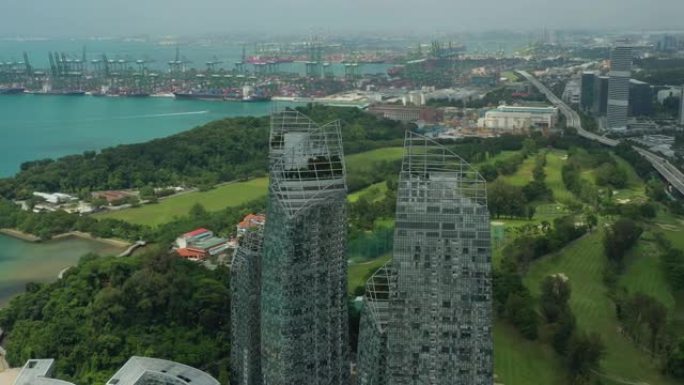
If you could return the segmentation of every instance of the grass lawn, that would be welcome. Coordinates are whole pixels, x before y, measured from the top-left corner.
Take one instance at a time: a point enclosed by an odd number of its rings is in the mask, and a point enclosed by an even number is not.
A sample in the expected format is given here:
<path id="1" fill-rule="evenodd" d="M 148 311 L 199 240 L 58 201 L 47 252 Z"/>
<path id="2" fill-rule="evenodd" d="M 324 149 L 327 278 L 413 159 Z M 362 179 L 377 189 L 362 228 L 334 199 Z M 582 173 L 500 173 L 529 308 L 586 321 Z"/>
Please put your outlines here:
<path id="1" fill-rule="evenodd" d="M 165 199 L 156 204 L 151 204 L 136 208 L 106 212 L 95 216 L 99 218 L 109 218 L 120 219 L 131 223 L 155 226 L 171 221 L 176 217 L 186 216 L 194 204 L 201 203 L 209 211 L 217 211 L 229 207 L 235 207 L 255 199 L 265 196 L 267 191 L 268 179 L 264 177 L 243 182 L 239 182 L 223 185 L 205 192 L 193 192 Z"/>
<path id="2" fill-rule="evenodd" d="M 516 82 L 520 80 L 519 76 L 514 72 L 512 71 L 506 71 L 501 73 L 501 77 L 508 79 L 508 81 L 512 82 Z"/>
<path id="3" fill-rule="evenodd" d="M 525 279 L 525 283 L 535 296 L 539 296 L 541 281 L 550 274 L 563 273 L 569 277 L 572 289 L 570 304 L 578 322 L 578 329 L 589 332 L 596 332 L 600 334 L 606 346 L 606 356 L 602 363 L 602 369 L 607 375 L 621 378 L 634 382 L 644 382 L 652 385 L 673 383 L 660 375 L 657 363 L 652 362 L 648 355 L 639 350 L 618 332 L 618 325 L 613 304 L 602 281 L 602 272 L 607 261 L 603 254 L 602 235 L 597 231 L 573 243 L 558 253 L 543 258 L 532 265 Z"/>
<path id="4" fill-rule="evenodd" d="M 526 185 L 533 180 L 533 170 L 535 166 L 535 156 L 528 156 L 519 167 L 517 171 L 514 174 L 505 176 L 506 175 L 498 176 L 504 182 L 514 186 L 522 187 Z"/>
<path id="5" fill-rule="evenodd" d="M 631 293 L 641 292 L 655 298 L 661 302 L 671 311 L 675 309 L 676 305 L 675 298 L 667 282 L 660 264 L 659 251 L 657 245 L 653 242 L 645 239 L 648 234 L 644 234 L 636 247 L 630 250 L 625 260 L 625 270 L 620 280 L 620 285 L 625 287 Z"/>
<path id="6" fill-rule="evenodd" d="M 363 196 L 372 202 L 378 201 L 383 199 L 387 191 L 387 184 L 384 182 L 380 182 L 375 184 L 374 184 L 348 195 L 347 199 L 351 202 L 355 202 Z"/>
<path id="7" fill-rule="evenodd" d="M 492 164 L 500 160 L 502 161 L 506 161 L 511 157 L 519 153 L 519 151 L 503 151 L 493 156 L 490 156 L 485 160 L 481 162 L 475 163 L 472 165 L 476 166 L 480 166 L 486 164 Z"/>
<path id="8" fill-rule="evenodd" d="M 567 190 L 562 179 L 561 169 L 567 160 L 567 154 L 565 151 L 554 150 L 547 152 L 545 172 L 546 174 L 546 185 L 553 191 L 554 199 L 559 202 L 565 204 L 576 201 L 574 194 Z"/>
<path id="9" fill-rule="evenodd" d="M 404 153 L 404 149 L 401 147 L 388 147 L 350 155 L 345 157 L 347 169 L 347 173 L 365 171 L 373 168 L 375 163 L 382 161 L 392 161 L 401 159 Z"/>
<path id="10" fill-rule="evenodd" d="M 513 327 L 502 321 L 496 321 L 494 328 L 494 353 L 495 373 L 497 377 L 495 382 L 507 385 L 529 385 L 534 384 L 553 385 L 564 384 L 563 375 L 565 371 L 561 364 L 560 359 L 550 346 L 534 341 L 530 341 L 521 336 Z"/>
<path id="11" fill-rule="evenodd" d="M 267 192 L 268 178 L 259 178 L 248 181 L 227 184 L 205 192 L 194 192 L 164 199 L 157 204 L 145 205 L 141 207 L 95 214 L 97 218 L 114 218 L 137 224 L 155 226 L 171 221 L 175 218 L 186 215 L 194 204 L 200 203 L 209 211 L 216 211 L 231 207 L 236 207 L 255 199 L 265 196 Z M 373 168 L 375 163 L 385 160 L 393 160 L 400 159 L 403 154 L 403 147 L 389 147 L 347 156 L 346 160 L 348 172 L 358 172 L 365 169 Z"/>
<path id="12" fill-rule="evenodd" d="M 348 294 L 351 295 L 360 287 L 365 287 L 366 282 L 374 272 L 385 264 L 392 258 L 388 255 L 373 260 L 360 263 L 356 263 L 348 265 Z"/>

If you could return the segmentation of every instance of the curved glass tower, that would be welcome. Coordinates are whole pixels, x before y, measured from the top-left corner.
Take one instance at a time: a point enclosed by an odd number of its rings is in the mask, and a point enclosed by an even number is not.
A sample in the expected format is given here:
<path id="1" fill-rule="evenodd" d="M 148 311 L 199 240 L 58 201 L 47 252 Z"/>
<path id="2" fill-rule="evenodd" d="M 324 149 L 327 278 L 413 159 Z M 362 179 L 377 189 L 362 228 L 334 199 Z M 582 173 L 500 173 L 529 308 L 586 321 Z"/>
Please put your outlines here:
<path id="1" fill-rule="evenodd" d="M 444 147 L 418 134 L 408 133 L 405 142 L 405 152 L 399 180 L 393 260 L 369 280 L 361 323 L 359 350 L 359 384 L 424 385 L 430 384 L 489 385 L 493 384 L 492 300 L 489 214 L 486 199 L 486 183 L 474 168 Z"/>
<path id="2" fill-rule="evenodd" d="M 261 367 L 264 385 L 289 385 L 296 384 L 319 385 L 347 385 L 349 378 L 348 345 L 348 321 L 346 291 L 346 190 L 344 161 L 339 121 L 320 126 L 296 111 L 288 110 L 271 115 L 270 156 L 270 179 L 267 218 L 264 231 L 261 289 Z"/>
<path id="3" fill-rule="evenodd" d="M 231 262 L 231 362 L 230 378 L 231 385 L 260 385 L 262 381 L 261 375 L 260 330 L 261 264 L 263 237 L 263 226 L 258 226 L 247 231 L 241 238 Z"/>

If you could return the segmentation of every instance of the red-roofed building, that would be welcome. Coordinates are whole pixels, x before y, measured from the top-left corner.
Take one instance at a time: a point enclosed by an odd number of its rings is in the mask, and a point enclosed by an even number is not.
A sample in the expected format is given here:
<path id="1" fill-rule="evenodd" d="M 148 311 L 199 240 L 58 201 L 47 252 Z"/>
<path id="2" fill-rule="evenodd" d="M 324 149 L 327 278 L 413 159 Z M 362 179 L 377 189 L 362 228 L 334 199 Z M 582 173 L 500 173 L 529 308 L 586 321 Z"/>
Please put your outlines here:
<path id="1" fill-rule="evenodd" d="M 197 236 L 198 236 L 205 233 L 210 232 L 210 231 L 204 228 L 200 228 L 184 234 L 183 233 L 183 237 L 190 238 Z"/>
<path id="2" fill-rule="evenodd" d="M 176 251 L 179 256 L 186 259 L 193 260 L 203 260 L 206 258 L 206 254 L 204 250 L 202 250 L 191 248 L 180 248 L 176 250 Z"/>
<path id="3" fill-rule="evenodd" d="M 242 221 L 238 223 L 237 227 L 237 231 L 238 235 L 242 235 L 248 230 L 255 227 L 264 225 L 266 219 L 265 215 L 261 214 L 247 214 Z"/>

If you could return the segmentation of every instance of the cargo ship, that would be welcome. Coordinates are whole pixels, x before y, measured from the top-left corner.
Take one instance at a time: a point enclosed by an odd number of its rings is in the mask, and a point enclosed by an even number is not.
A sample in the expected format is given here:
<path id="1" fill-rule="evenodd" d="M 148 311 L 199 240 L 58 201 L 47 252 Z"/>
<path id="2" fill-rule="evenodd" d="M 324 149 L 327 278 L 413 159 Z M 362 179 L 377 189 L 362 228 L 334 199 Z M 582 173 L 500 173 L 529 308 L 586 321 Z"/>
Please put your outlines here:
<path id="1" fill-rule="evenodd" d="M 21 94 L 25 92 L 25 88 L 21 87 L 0 87 L 0 95 L 12 95 Z"/>
<path id="2" fill-rule="evenodd" d="M 59 90 L 55 91 L 43 91 L 29 92 L 35 95 L 61 96 L 82 96 L 86 95 L 86 92 L 81 90 Z"/>

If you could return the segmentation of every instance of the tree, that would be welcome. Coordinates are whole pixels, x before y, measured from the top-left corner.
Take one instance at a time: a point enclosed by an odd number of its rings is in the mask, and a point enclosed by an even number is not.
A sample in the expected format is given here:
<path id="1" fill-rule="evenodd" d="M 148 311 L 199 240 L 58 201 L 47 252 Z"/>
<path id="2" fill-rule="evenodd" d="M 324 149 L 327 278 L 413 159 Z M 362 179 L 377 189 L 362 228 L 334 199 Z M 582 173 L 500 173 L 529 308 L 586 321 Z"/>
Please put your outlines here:
<path id="1" fill-rule="evenodd" d="M 567 366 L 570 378 L 573 383 L 587 383 L 592 375 L 592 371 L 599 369 L 600 361 L 605 356 L 605 346 L 599 334 L 595 333 L 588 334 L 584 333 L 577 333 L 569 341 L 567 357 L 566 358 Z"/>
<path id="2" fill-rule="evenodd" d="M 680 338 L 678 343 L 668 354 L 665 366 L 665 372 L 671 376 L 678 379 L 684 379 L 684 338 Z"/>
<path id="3" fill-rule="evenodd" d="M 542 282 L 541 287 L 541 304 L 542 312 L 548 322 L 551 323 L 558 321 L 562 313 L 569 309 L 568 304 L 571 294 L 570 284 L 566 276 L 558 274 L 546 277 Z"/>
<path id="4" fill-rule="evenodd" d="M 604 163 L 603 165 L 596 169 L 595 173 L 596 177 L 596 183 L 601 186 L 610 186 L 618 189 L 626 187 L 627 181 L 627 175 L 624 169 L 618 167 L 612 163 Z"/>
<path id="5" fill-rule="evenodd" d="M 614 263 L 618 266 L 622 266 L 622 261 L 626 252 L 634 245 L 641 235 L 643 230 L 633 220 L 622 218 L 613 223 L 606 231 L 603 243 L 605 252 L 610 261 Z"/>
<path id="6" fill-rule="evenodd" d="M 489 163 L 482 165 L 479 170 L 480 173 L 485 180 L 489 182 L 493 181 L 498 177 L 498 173 L 497 168 L 493 165 Z"/>
<path id="7" fill-rule="evenodd" d="M 489 186 L 487 193 L 488 193 L 488 203 L 490 211 L 494 217 L 498 218 L 502 216 L 517 217 L 522 217 L 526 215 L 526 207 L 527 201 L 523 192 L 520 187 L 510 185 L 502 181 L 498 180 Z"/>
<path id="8" fill-rule="evenodd" d="M 511 294 L 508 298 L 505 308 L 505 313 L 507 318 L 521 333 L 524 337 L 530 340 L 535 340 L 538 336 L 538 321 L 536 312 L 534 310 L 533 300 L 527 292 Z"/>
<path id="9" fill-rule="evenodd" d="M 207 214 L 207 212 L 203 205 L 199 203 L 195 203 L 191 208 L 189 214 L 191 218 L 195 219 L 199 219 L 206 218 Z"/>

